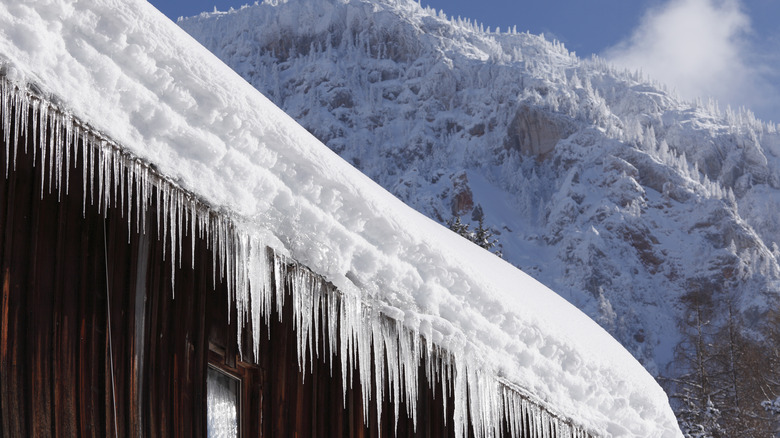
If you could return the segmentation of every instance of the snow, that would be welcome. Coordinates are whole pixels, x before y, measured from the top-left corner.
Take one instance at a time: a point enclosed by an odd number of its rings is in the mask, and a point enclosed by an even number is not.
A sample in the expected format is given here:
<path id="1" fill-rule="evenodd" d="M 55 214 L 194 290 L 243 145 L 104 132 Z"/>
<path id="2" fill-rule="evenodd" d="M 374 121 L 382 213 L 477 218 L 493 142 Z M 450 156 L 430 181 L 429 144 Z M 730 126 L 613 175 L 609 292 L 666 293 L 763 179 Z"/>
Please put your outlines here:
<path id="1" fill-rule="evenodd" d="M 394 398 L 416 399 L 417 366 L 401 366 L 427 357 L 436 374 L 454 381 L 457 432 L 462 436 L 467 411 L 473 420 L 477 436 L 496 435 L 503 414 L 515 428 L 522 412 L 533 412 L 540 424 L 555 421 L 556 428 L 570 428 L 553 416 L 558 413 L 591 433 L 606 436 L 680 437 L 680 433 L 664 392 L 639 363 L 598 325 L 550 290 L 507 263 L 469 243 L 406 206 L 337 156 L 146 2 L 131 0 L 76 1 L 44 0 L 0 3 L 0 52 L 3 58 L 3 122 L 10 133 L 9 107 L 33 104 L 45 130 L 64 126 L 74 134 L 38 148 L 53 164 L 69 166 L 73 135 L 84 134 L 95 152 L 83 157 L 99 176 L 95 203 L 103 208 L 123 185 L 137 184 L 143 193 L 126 204 L 131 217 L 139 217 L 155 190 L 159 193 L 170 257 L 177 257 L 177 241 L 203 229 L 212 240 L 242 319 L 267 317 L 271 290 L 267 268 L 272 262 L 278 275 L 289 257 L 310 268 L 316 275 L 297 270 L 293 297 L 302 363 L 312 335 L 311 312 L 324 312 L 333 331 L 341 329 L 340 360 L 346 375 L 354 369 L 370 389 L 370 345 L 384 345 L 387 357 L 375 357 L 386 364 Z M 338 299 L 317 279 L 321 276 L 339 289 Z M 246 315 L 249 304 L 264 311 Z M 41 92 L 24 93 L 29 83 Z M 277 254 L 269 259 L 266 244 Z"/>
<path id="2" fill-rule="evenodd" d="M 768 303 L 780 296 L 780 253 L 772 250 L 780 239 L 780 222 L 773 219 L 780 197 L 780 136 L 775 125 L 759 121 L 746 109 L 721 111 L 714 100 L 687 102 L 641 73 L 617 69 L 596 58 L 581 61 L 559 43 L 525 33 L 486 33 L 467 20 L 446 17 L 409 1 L 350 0 L 346 1 L 292 0 L 267 2 L 228 12 L 207 13 L 178 21 L 181 26 L 334 151 L 406 203 L 441 224 L 456 215 L 475 228 L 473 210 L 454 211 L 459 195 L 471 193 L 474 206 L 482 206 L 485 226 L 502 234 L 497 235 L 505 259 L 567 299 L 605 328 L 654 375 L 674 379 L 674 348 L 681 338 L 676 322 L 686 317 L 680 299 L 694 289 L 713 296 L 717 315 L 726 315 L 720 296 L 738 291 L 735 303 L 754 332 Z M 548 150 L 556 132 L 560 127 L 561 139 L 545 156 L 529 156 L 528 152 Z M 733 237 L 739 243 L 736 251 L 726 255 L 724 250 Z"/>

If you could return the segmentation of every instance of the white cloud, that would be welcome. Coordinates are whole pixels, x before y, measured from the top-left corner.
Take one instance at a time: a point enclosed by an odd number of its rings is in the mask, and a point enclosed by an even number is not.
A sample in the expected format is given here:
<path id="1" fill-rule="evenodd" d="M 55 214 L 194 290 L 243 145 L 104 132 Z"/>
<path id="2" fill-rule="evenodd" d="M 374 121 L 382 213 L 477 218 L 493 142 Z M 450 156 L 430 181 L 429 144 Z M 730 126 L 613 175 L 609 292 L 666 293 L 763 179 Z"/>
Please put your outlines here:
<path id="1" fill-rule="evenodd" d="M 728 103 L 734 106 L 744 105 L 765 116 L 777 96 L 776 89 L 764 76 L 768 66 L 755 65 L 756 54 L 749 37 L 752 32 L 750 20 L 738 0 L 671 0 L 660 7 L 648 10 L 630 38 L 605 51 L 604 56 L 613 63 L 635 69 L 640 69 L 651 77 L 669 85 L 684 97 L 691 99 L 697 97 L 714 97 L 724 104 Z"/>

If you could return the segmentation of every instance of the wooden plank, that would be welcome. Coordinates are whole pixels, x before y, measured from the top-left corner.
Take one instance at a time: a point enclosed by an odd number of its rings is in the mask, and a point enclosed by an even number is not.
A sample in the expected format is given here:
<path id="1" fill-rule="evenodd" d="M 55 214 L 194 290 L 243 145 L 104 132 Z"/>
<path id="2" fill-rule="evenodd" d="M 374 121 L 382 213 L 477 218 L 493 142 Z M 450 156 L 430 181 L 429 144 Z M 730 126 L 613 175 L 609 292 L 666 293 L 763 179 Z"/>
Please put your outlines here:
<path id="1" fill-rule="evenodd" d="M 52 401 L 50 368 L 52 343 L 51 339 L 52 325 L 51 276 L 49 270 L 52 265 L 50 246 L 52 224 L 49 219 L 51 213 L 48 201 L 32 201 L 31 229 L 35 231 L 30 234 L 29 244 L 32 250 L 29 259 L 30 273 L 27 278 L 26 286 L 29 292 L 31 308 L 26 323 L 26 340 L 31 347 L 28 351 L 26 359 L 32 376 L 29 381 L 30 407 L 29 427 L 34 436 L 49 436 L 52 432 Z M 40 177 L 41 167 L 40 162 L 36 168 L 34 180 L 34 193 L 42 193 L 42 184 Z"/>
<path id="2" fill-rule="evenodd" d="M 162 397 L 160 376 L 161 364 L 158 358 L 159 352 L 158 348 L 161 314 L 160 306 L 163 298 L 159 292 L 160 288 L 159 264 L 156 257 L 158 253 L 154 222 L 151 218 L 155 215 L 150 208 L 147 218 L 147 228 L 146 232 L 149 240 L 149 260 L 147 276 L 147 281 L 148 318 L 145 338 L 146 342 L 144 347 L 146 359 L 143 370 L 148 391 L 143 395 L 145 418 L 144 426 L 146 427 L 145 434 L 150 435 L 161 431 L 162 421 L 163 414 L 159 405 Z"/>
<path id="3" fill-rule="evenodd" d="M 78 333 L 77 324 L 77 279 L 73 278 L 78 269 L 74 264 L 74 259 L 69 253 L 71 249 L 78 246 L 73 237 L 79 234 L 70 232 L 70 226 L 77 227 L 80 223 L 70 224 L 68 203 L 61 203 L 58 210 L 56 256 L 54 275 L 56 288 L 54 293 L 55 309 L 55 327 L 54 342 L 56 347 L 54 360 L 52 362 L 55 387 L 55 436 L 59 437 L 78 436 L 77 407 L 77 394 L 75 390 L 76 372 L 76 357 Z"/>
<path id="4" fill-rule="evenodd" d="M 134 308 L 133 339 L 131 356 L 132 364 L 132 371 L 129 390 L 132 409 L 130 416 L 132 436 L 142 436 L 144 432 L 144 390 L 146 381 L 144 371 L 145 347 L 147 343 L 147 332 L 146 327 L 147 309 L 146 305 L 147 293 L 147 272 L 149 261 L 149 247 L 148 236 L 144 234 L 133 233 L 132 243 L 135 256 L 135 277 L 133 295 L 135 300 L 133 304 Z"/>
<path id="5" fill-rule="evenodd" d="M 272 371 L 271 378 L 272 392 L 272 416 L 273 426 L 272 437 L 284 437 L 289 436 L 287 425 L 287 413 L 289 409 L 288 378 L 288 371 L 290 359 L 288 333 L 285 327 L 280 323 L 274 322 L 275 329 L 272 338 L 271 347 L 275 360 Z M 289 317 L 284 319 L 289 322 Z"/>
<path id="6" fill-rule="evenodd" d="M 24 192 L 32 191 L 32 183 L 25 184 L 24 176 L 30 173 L 25 163 L 27 156 L 23 154 L 20 158 L 20 171 L 10 173 L 9 178 L 4 180 L 7 188 L 7 210 L 3 241 L 2 264 L 4 276 L 3 281 L 2 334 L 0 341 L 0 409 L 3 420 L 3 436 L 28 436 L 23 385 L 23 362 L 19 363 L 24 355 L 24 344 L 17 338 L 22 334 L 24 294 L 20 284 L 26 273 L 19 268 L 25 268 L 28 246 L 19 244 L 18 239 L 26 240 L 27 221 L 23 219 L 27 212 L 30 196 L 24 196 Z"/>
<path id="7" fill-rule="evenodd" d="M 273 404 L 272 391 L 272 380 L 273 376 L 272 371 L 272 347 L 271 336 L 268 336 L 270 328 L 264 324 L 264 329 L 261 333 L 259 352 L 260 357 L 262 388 L 262 397 L 260 410 L 262 423 L 262 429 L 261 438 L 268 438 L 272 437 L 272 427 L 273 423 L 272 408 Z M 275 319 L 276 315 L 272 313 L 271 318 Z M 324 434 L 318 436 L 325 436 Z"/>
<path id="8" fill-rule="evenodd" d="M 299 376 L 296 380 L 295 413 L 294 429 L 296 437 L 304 437 L 311 436 L 309 424 L 309 418 L 307 415 L 308 408 L 312 400 L 306 397 L 306 385 L 305 385 L 302 373 L 295 373 Z"/>
<path id="9" fill-rule="evenodd" d="M 206 378 L 208 358 L 207 307 L 207 295 L 211 288 L 208 265 L 209 254 L 202 239 L 196 239 L 195 246 L 195 270 L 190 272 L 192 265 L 192 240 L 190 237 L 182 250 L 186 255 L 182 264 L 189 272 L 184 275 L 192 275 L 194 283 L 193 291 L 197 292 L 197 302 L 195 324 L 196 337 L 194 343 L 196 349 L 194 360 L 195 371 L 192 382 L 193 394 L 193 436 L 206 436 L 207 431 L 206 418 L 207 407 L 206 402 L 207 393 L 206 386 Z"/>
<path id="10" fill-rule="evenodd" d="M 353 436 L 356 438 L 365 438 L 364 411 L 362 399 L 362 387 L 356 370 L 353 374 L 352 385 L 353 403 L 352 408 L 354 412 L 353 426 L 354 430 Z"/>
<path id="11" fill-rule="evenodd" d="M 339 366 L 338 359 L 334 359 L 337 361 L 333 364 L 333 383 L 330 388 L 331 402 L 330 400 L 332 410 L 330 430 L 330 436 L 335 437 L 343 437 L 345 432 L 344 424 L 345 418 L 345 407 L 343 393 L 340 385 L 341 381 L 341 367 Z"/>
<path id="12" fill-rule="evenodd" d="M 108 265 L 108 293 L 110 297 L 111 326 L 114 381 L 112 390 L 116 392 L 116 397 L 111 399 L 116 401 L 116 416 L 117 428 L 120 437 L 131 435 L 135 428 L 130 421 L 133 416 L 132 397 L 130 396 L 132 376 L 132 354 L 135 332 L 135 313 L 136 265 L 139 256 L 133 251 L 136 246 L 128 244 L 127 226 L 121 215 L 120 209 L 115 206 L 109 210 L 110 220 L 104 220 L 107 241 L 106 245 Z"/>
<path id="13" fill-rule="evenodd" d="M 329 420 L 330 407 L 327 402 L 329 378 L 327 366 L 323 360 L 315 360 L 314 369 L 314 373 L 312 377 L 312 382 L 316 389 L 316 394 L 312 399 L 314 404 L 313 415 L 315 424 L 313 436 L 326 436 L 326 427 Z M 326 356 L 321 352 L 324 352 L 322 341 L 322 337 L 320 337 L 321 347 L 320 351 L 322 356 Z"/>
<path id="14" fill-rule="evenodd" d="M 182 263 L 183 268 L 176 267 L 176 290 L 174 304 L 174 319 L 177 323 L 173 331 L 175 347 L 173 348 L 179 361 L 175 366 L 178 376 L 174 381 L 179 387 L 173 391 L 178 412 L 174 414 L 176 425 L 175 436 L 189 437 L 194 435 L 192 418 L 197 412 L 194 394 L 195 382 L 199 383 L 205 376 L 202 370 L 203 364 L 197 362 L 196 344 L 201 350 L 203 342 L 198 340 L 198 333 L 203 330 L 197 326 L 203 324 L 203 315 L 206 309 L 198 307 L 199 299 L 199 292 L 194 275 L 190 271 L 192 265 Z M 170 261 L 166 263 L 170 269 Z"/>
<path id="15" fill-rule="evenodd" d="M 152 260 L 150 272 L 150 295 L 153 303 L 150 339 L 150 358 L 148 371 L 150 378 L 149 396 L 150 416 L 153 420 L 151 432 L 169 436 L 171 415 L 169 411 L 172 400 L 170 386 L 172 382 L 169 343 L 170 332 L 168 326 L 170 293 L 165 286 L 170 282 L 166 267 L 160 261 L 162 257 L 162 248 L 157 236 L 157 225 L 155 220 L 150 220 L 147 229 L 151 236 Z"/>
<path id="16" fill-rule="evenodd" d="M 79 368 L 79 385 L 80 403 L 79 410 L 80 432 L 85 436 L 108 436 L 108 429 L 106 413 L 106 340 L 105 326 L 106 314 L 105 289 L 105 266 L 102 247 L 102 233 L 97 232 L 98 221 L 95 217 L 95 208 L 87 204 L 86 213 L 82 221 L 79 250 L 75 255 L 79 261 L 79 319 L 80 323 Z"/>

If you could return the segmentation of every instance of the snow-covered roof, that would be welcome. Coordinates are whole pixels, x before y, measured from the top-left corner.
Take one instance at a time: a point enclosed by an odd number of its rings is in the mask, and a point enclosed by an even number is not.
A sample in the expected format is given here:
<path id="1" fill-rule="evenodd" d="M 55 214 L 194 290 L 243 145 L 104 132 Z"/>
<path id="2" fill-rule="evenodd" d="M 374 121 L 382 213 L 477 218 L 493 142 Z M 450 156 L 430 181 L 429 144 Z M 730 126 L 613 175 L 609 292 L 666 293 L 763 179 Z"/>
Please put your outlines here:
<path id="1" fill-rule="evenodd" d="M 293 258 L 327 280 L 361 308 L 374 310 L 376 317 L 354 323 L 374 325 L 380 314 L 451 354 L 454 361 L 457 413 L 470 409 L 472 418 L 496 419 L 507 402 L 497 388 L 519 388 L 587 430 L 605 436 L 681 437 L 664 391 L 633 357 L 600 327 L 567 302 L 519 270 L 412 210 L 337 156 L 148 3 L 139 0 L 27 1 L 4 0 L 0 5 L 0 51 L 6 83 L 24 90 L 32 83 L 58 112 L 78 119 L 124 152 L 154 166 L 169 187 L 180 187 L 221 215 L 248 250 L 233 249 L 234 272 L 242 272 L 235 283 L 237 300 L 250 300 L 262 289 L 250 249 L 268 246 Z M 253 284 L 249 290 L 242 278 Z"/>

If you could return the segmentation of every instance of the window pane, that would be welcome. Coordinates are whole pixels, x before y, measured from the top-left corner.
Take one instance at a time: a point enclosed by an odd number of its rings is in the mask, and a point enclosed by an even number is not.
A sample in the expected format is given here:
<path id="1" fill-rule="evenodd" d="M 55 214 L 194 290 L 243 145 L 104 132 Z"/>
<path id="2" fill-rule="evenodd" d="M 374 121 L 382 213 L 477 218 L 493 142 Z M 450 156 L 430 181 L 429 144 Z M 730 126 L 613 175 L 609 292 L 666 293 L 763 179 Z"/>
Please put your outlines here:
<path id="1" fill-rule="evenodd" d="M 208 438 L 238 438 L 238 423 L 239 395 L 240 381 L 229 376 L 213 368 L 209 367 L 207 377 L 207 434 Z"/>

